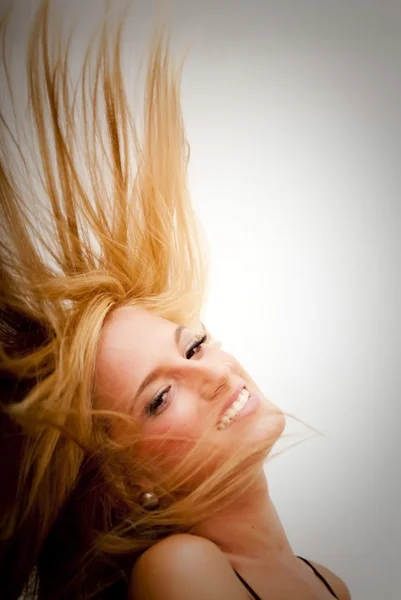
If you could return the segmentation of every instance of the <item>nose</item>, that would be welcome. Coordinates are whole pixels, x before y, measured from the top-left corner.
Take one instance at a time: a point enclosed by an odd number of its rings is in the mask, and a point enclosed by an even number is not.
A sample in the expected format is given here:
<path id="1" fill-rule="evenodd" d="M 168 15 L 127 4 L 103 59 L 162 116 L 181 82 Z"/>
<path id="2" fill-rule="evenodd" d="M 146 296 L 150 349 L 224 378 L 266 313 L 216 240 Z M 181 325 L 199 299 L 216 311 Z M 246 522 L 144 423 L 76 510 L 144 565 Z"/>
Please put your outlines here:
<path id="1" fill-rule="evenodd" d="M 228 362 L 219 362 L 215 360 L 209 362 L 203 361 L 195 361 L 191 363 L 191 376 L 195 376 L 194 369 L 195 369 L 197 375 L 196 380 L 193 380 L 202 396 L 207 399 L 213 399 L 225 389 L 227 391 L 233 386 L 230 386 L 230 380 L 232 364 Z"/>

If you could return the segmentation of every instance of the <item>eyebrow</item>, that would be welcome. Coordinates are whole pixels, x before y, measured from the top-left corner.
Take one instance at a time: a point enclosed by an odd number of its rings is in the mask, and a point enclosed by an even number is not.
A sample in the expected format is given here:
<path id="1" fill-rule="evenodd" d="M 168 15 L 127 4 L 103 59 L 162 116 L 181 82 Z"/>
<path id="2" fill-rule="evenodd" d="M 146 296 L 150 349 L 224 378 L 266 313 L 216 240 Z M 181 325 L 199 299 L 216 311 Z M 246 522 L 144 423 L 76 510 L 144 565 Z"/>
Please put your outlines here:
<path id="1" fill-rule="evenodd" d="M 140 385 L 134 397 L 134 402 L 142 393 L 146 387 L 159 377 L 162 372 L 163 372 L 163 368 L 159 367 L 150 372 L 145 378 Z M 183 329 L 187 329 L 182 325 L 178 325 L 174 333 L 174 340 L 177 347 L 179 346 L 180 341 Z"/>

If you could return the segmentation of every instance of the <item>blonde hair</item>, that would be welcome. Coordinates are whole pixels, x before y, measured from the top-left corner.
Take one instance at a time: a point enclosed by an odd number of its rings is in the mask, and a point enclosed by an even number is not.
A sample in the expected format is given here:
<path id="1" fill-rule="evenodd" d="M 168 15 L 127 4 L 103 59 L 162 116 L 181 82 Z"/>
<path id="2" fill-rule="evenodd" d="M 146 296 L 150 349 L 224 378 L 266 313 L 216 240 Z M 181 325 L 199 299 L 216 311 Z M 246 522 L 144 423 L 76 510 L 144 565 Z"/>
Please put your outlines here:
<path id="1" fill-rule="evenodd" d="M 138 305 L 172 321 L 197 329 L 207 291 L 208 252 L 203 232 L 191 203 L 187 186 L 188 145 L 186 140 L 179 98 L 182 67 L 173 69 L 163 29 L 156 27 L 151 43 L 146 75 L 142 140 L 130 108 L 122 74 L 120 55 L 124 16 L 111 37 L 112 26 L 105 18 L 100 34 L 90 40 L 77 87 L 73 88 L 69 67 L 70 36 L 66 44 L 59 21 L 51 13 L 49 0 L 41 0 L 31 30 L 27 57 L 28 113 L 31 134 L 23 137 L 1 113 L 0 162 L 0 277 L 1 455 L 10 457 L 8 466 L 3 462 L 0 475 L 1 536 L 0 540 L 1 586 L 7 590 L 7 598 L 17 598 L 35 566 L 34 588 L 40 598 L 105 598 L 111 588 L 115 599 L 120 581 L 123 596 L 130 569 L 138 556 L 161 538 L 187 529 L 245 492 L 256 479 L 259 465 L 272 447 L 272 439 L 248 448 L 240 445 L 230 459 L 222 460 L 218 448 L 210 448 L 210 473 L 198 487 L 190 486 L 191 477 L 200 467 L 198 449 L 206 439 L 199 440 L 175 470 L 163 471 L 163 452 L 151 465 L 137 459 L 136 450 L 140 437 L 134 422 L 120 414 L 93 409 L 97 347 L 105 319 L 118 307 Z M 150 513 L 141 507 L 132 491 L 141 476 L 153 478 L 158 496 L 165 500 L 160 509 Z M 12 106 L 16 104 L 5 54 L 9 14 L 2 18 L 3 66 Z M 109 433 L 114 418 L 124 422 L 130 433 L 130 443 L 118 444 Z"/>

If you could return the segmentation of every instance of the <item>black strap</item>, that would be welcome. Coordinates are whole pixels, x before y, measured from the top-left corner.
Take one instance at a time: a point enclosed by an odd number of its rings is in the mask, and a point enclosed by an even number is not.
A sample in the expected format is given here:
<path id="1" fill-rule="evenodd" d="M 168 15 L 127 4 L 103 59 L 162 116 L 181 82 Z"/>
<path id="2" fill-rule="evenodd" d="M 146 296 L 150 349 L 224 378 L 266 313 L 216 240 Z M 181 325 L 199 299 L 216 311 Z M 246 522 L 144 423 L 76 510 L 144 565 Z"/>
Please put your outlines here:
<path id="1" fill-rule="evenodd" d="M 297 557 L 299 558 L 309 565 L 309 566 L 314 572 L 318 578 L 322 581 L 333 596 L 339 600 L 337 596 L 329 584 L 317 570 L 308 560 L 300 556 Z"/>
<path id="2" fill-rule="evenodd" d="M 234 573 L 235 572 L 237 576 L 255 599 L 256 600 L 261 600 L 261 599 L 245 580 L 244 580 L 238 572 L 234 569 Z"/>
<path id="3" fill-rule="evenodd" d="M 333 596 L 338 600 L 339 600 L 337 596 L 329 584 L 311 563 L 306 559 L 300 556 L 297 557 L 303 560 L 312 569 L 317 577 L 322 581 Z M 246 581 L 242 577 L 235 569 L 233 569 L 237 576 L 243 584 L 251 594 L 255 600 L 261 600 L 261 599 Z"/>

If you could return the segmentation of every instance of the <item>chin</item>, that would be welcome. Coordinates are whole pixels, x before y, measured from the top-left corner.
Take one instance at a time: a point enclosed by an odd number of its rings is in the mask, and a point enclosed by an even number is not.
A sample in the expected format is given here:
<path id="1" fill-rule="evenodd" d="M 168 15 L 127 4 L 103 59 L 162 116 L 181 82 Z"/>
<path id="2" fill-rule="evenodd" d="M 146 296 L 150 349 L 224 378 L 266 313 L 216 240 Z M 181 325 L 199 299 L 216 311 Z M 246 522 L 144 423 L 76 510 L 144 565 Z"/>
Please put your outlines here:
<path id="1" fill-rule="evenodd" d="M 283 432 L 286 422 L 285 416 L 281 410 L 259 393 L 261 401 L 256 411 L 233 422 L 230 426 L 230 430 L 234 436 L 241 431 L 241 437 L 245 436 L 251 440 L 256 441 L 271 440 L 271 446 L 279 439 Z"/>
<path id="2" fill-rule="evenodd" d="M 286 418 L 284 414 L 280 408 L 265 398 L 263 396 L 263 401 L 261 406 L 262 410 L 262 414 L 260 415 L 261 427 L 267 431 L 265 432 L 271 433 L 272 437 L 276 442 L 282 434 L 286 424 Z"/>

